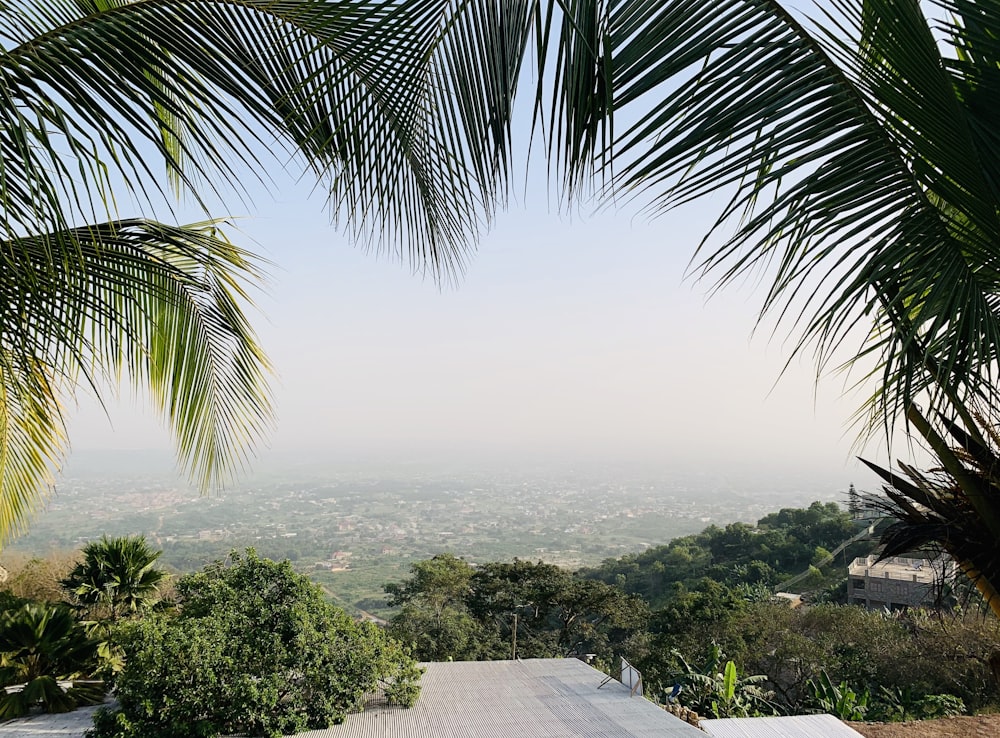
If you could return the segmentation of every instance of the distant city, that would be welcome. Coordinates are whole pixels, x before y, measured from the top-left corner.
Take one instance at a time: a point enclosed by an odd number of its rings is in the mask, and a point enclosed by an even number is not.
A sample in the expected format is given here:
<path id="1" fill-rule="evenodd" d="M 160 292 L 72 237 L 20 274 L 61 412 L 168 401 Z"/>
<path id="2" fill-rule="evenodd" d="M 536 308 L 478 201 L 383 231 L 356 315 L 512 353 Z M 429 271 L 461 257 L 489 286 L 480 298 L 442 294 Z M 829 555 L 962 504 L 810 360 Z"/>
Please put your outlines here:
<path id="1" fill-rule="evenodd" d="M 230 491 L 203 497 L 172 474 L 159 457 L 133 452 L 127 455 L 97 454 L 76 460 L 57 485 L 57 492 L 26 534 L 5 550 L 4 554 L 39 554 L 72 549 L 101 536 L 141 533 L 164 551 L 163 562 L 179 571 L 188 571 L 225 556 L 232 549 L 253 546 L 264 556 L 290 560 L 346 607 L 368 611 L 383 608 L 382 585 L 406 577 L 410 564 L 446 551 L 474 562 L 515 558 L 536 559 L 574 568 L 667 542 L 671 538 L 739 520 L 751 522 L 782 507 L 805 505 L 814 500 L 844 502 L 848 479 L 838 488 L 786 482 L 781 486 L 734 480 L 714 471 L 666 473 L 620 466 L 512 470 L 404 465 L 397 468 L 368 468 L 358 463 L 268 471 Z"/>

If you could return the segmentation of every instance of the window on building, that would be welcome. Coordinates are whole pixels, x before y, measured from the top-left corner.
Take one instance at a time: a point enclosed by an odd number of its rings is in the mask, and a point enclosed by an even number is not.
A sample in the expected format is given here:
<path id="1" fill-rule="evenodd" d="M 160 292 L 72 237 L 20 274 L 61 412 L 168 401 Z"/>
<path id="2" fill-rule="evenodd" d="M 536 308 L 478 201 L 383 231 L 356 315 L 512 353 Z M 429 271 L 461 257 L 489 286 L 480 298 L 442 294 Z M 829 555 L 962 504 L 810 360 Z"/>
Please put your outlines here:
<path id="1" fill-rule="evenodd" d="M 862 590 L 865 589 L 865 583 L 864 579 L 856 579 L 852 581 L 853 588 Z"/>

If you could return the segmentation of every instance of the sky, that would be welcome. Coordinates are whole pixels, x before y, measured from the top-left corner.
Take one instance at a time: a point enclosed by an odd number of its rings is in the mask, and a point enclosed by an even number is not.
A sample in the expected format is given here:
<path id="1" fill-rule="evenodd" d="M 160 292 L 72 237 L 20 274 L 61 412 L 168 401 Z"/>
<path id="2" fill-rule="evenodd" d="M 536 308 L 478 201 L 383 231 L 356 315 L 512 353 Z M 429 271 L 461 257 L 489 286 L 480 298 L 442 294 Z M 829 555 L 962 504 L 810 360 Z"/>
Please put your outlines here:
<path id="1" fill-rule="evenodd" d="M 562 463 L 595 460 L 674 468 L 747 469 L 765 476 L 796 471 L 841 487 L 865 477 L 852 453 L 856 436 L 847 423 L 860 401 L 844 392 L 844 377 L 828 376 L 817 383 L 810 356 L 794 362 L 781 374 L 790 352 L 786 330 L 755 326 L 762 292 L 750 283 L 710 296 L 711 284 L 684 276 L 716 203 L 709 202 L 653 220 L 627 212 L 561 214 L 547 205 L 543 186 L 518 198 L 481 242 L 457 285 L 440 286 L 396 260 L 362 251 L 331 227 L 320 197 L 290 178 L 272 194 L 258 193 L 252 216 L 241 217 L 235 239 L 273 261 L 266 293 L 259 296 L 254 323 L 275 367 L 276 429 L 258 449 L 255 466 L 263 468 L 303 454 L 317 458 L 359 455 L 379 461 L 529 460 Z M 125 393 L 105 411 L 86 395 L 71 413 L 70 435 L 73 451 L 172 448 L 169 434 L 144 400 Z"/>
<path id="2" fill-rule="evenodd" d="M 364 252 L 331 227 L 321 198 L 310 182 L 279 174 L 269 194 L 250 184 L 252 207 L 232 197 L 227 208 L 213 214 L 241 216 L 236 239 L 274 262 L 266 294 L 260 296 L 254 322 L 275 367 L 276 428 L 256 451 L 258 468 L 298 454 L 320 458 L 359 455 L 386 461 L 477 459 L 634 462 L 676 468 L 748 469 L 765 477 L 792 469 L 838 487 L 871 478 L 854 458 L 857 437 L 850 421 L 862 399 L 844 376 L 819 377 L 809 355 L 791 361 L 787 328 L 756 324 L 764 289 L 754 283 L 732 286 L 710 297 L 712 285 L 687 276 L 692 254 L 723 201 L 709 199 L 651 221 L 631 210 L 591 212 L 585 205 L 570 217 L 550 204 L 543 178 L 529 172 L 528 184 L 481 242 L 457 285 L 440 286 L 396 260 Z M 125 392 L 105 410 L 85 395 L 70 412 L 69 436 L 75 453 L 97 450 L 171 449 L 170 435 L 143 399 Z M 867 457 L 888 464 L 883 442 L 874 441 L 863 450 Z"/>

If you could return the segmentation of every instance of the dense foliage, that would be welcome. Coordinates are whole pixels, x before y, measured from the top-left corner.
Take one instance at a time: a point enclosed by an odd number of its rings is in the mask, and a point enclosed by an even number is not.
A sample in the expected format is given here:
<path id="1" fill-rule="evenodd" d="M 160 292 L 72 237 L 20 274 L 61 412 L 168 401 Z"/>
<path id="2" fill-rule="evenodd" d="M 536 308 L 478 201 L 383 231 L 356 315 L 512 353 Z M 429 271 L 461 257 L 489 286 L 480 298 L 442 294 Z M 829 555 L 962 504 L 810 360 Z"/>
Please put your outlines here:
<path id="1" fill-rule="evenodd" d="M 848 546 L 822 573 L 813 566 L 854 536 L 861 526 L 835 504 L 814 503 L 805 509 L 785 509 L 761 518 L 755 527 L 740 523 L 706 529 L 639 554 L 608 561 L 584 573 L 641 595 L 654 609 L 649 621 L 647 647 L 627 654 L 641 668 L 649 693 L 662 696 L 693 671 L 700 674 L 701 692 L 691 687 L 680 697 L 704 709 L 720 699 L 712 689 L 727 660 L 732 660 L 737 674 L 763 677 L 760 687 L 773 695 L 757 708 L 764 714 L 772 710 L 794 714 L 814 710 L 842 710 L 858 716 L 859 704 L 871 719 L 913 718 L 986 707 L 1000 700 L 1000 689 L 989 665 L 992 654 L 1000 647 L 1000 624 L 995 617 L 969 612 L 929 614 L 921 611 L 890 614 L 830 603 L 795 609 L 770 597 L 775 585 L 811 567 L 816 579 L 800 583 L 818 601 L 823 588 L 846 578 L 846 565 L 853 557 L 869 553 L 874 543 L 863 540 Z M 844 591 L 835 587 L 833 600 Z"/>
<path id="2" fill-rule="evenodd" d="M 410 706 L 418 695 L 419 670 L 399 645 L 373 624 L 355 622 L 342 611 L 329 603 L 317 587 L 293 571 L 290 564 L 261 559 L 251 550 L 181 579 L 177 586 L 182 610 L 178 616 L 155 615 L 120 627 L 120 641 L 126 653 L 126 664 L 117 682 L 118 710 L 101 715 L 94 735 L 103 738 L 181 738 L 239 733 L 273 736 L 330 726 L 361 705 L 365 694 L 382 687 L 391 701 Z"/>
<path id="3" fill-rule="evenodd" d="M 71 710 L 81 704 L 90 704 L 103 698 L 104 690 L 100 684 L 76 683 L 91 676 L 98 667 L 97 641 L 89 637 L 82 626 L 64 605 L 22 604 L 0 614 L 0 687 L 19 687 L 0 694 L 0 720 L 22 716 L 35 708 L 48 712 L 63 712 Z"/>
<path id="4" fill-rule="evenodd" d="M 1000 620 L 976 611 L 883 613 L 816 601 L 798 610 L 771 598 L 775 578 L 794 573 L 852 536 L 857 526 L 834 505 L 815 503 L 805 510 L 788 509 L 763 517 L 756 527 L 740 524 L 715 528 L 577 574 L 547 563 L 516 560 L 475 565 L 446 553 L 412 565 L 409 579 L 385 587 L 397 611 L 387 630 L 425 660 L 597 655 L 596 665 L 610 668 L 621 654 L 641 669 L 648 696 L 662 700 L 680 684 L 679 702 L 705 714 L 732 715 L 826 711 L 845 717 L 893 720 L 926 717 L 996 707 L 1000 697 L 990 658 L 1000 650 Z M 122 710 L 100 715 L 98 737 L 209 736 L 225 733 L 275 734 L 325 725 L 342 718 L 366 693 L 378 688 L 401 705 L 416 699 L 418 671 L 397 641 L 372 624 L 356 624 L 286 563 L 267 561 L 251 551 L 182 578 L 177 585 L 178 610 L 157 613 L 138 606 L 138 618 L 113 628 L 127 664 L 117 681 Z M 8 684 L 39 680 L 12 703 L 65 710 L 89 695 L 69 688 L 71 679 L 95 673 L 95 641 L 65 608 L 30 606 L 10 592 L 3 592 L 1 624 L 20 623 L 0 633 L 0 658 Z M 34 586 L 41 593 L 56 592 L 60 569 L 28 560 L 27 571 L 48 574 Z M 843 562 L 855 554 L 850 548 L 826 567 L 827 581 L 844 574 Z M 9 582 L 21 587 L 24 577 L 16 573 Z"/>
<path id="5" fill-rule="evenodd" d="M 721 528 L 713 525 L 698 534 L 674 539 L 667 544 L 616 559 L 608 559 L 599 567 L 581 572 L 586 576 L 619 586 L 626 592 L 639 595 L 653 606 L 663 605 L 673 599 L 679 584 L 692 589 L 704 578 L 729 586 L 762 584 L 772 586 L 806 569 L 857 533 L 860 525 L 835 503 L 814 502 L 806 509 L 785 509 L 761 518 L 755 527 L 745 523 L 733 523 Z M 842 561 L 869 551 L 871 545 L 860 544 L 844 551 Z"/>
<path id="6" fill-rule="evenodd" d="M 519 656 L 562 656 L 571 653 L 596 653 L 605 666 L 613 663 L 612 656 L 623 655 L 641 669 L 648 696 L 661 701 L 680 684 L 679 702 L 708 715 L 742 715 L 828 711 L 846 717 L 895 720 L 953 714 L 998 704 L 1000 690 L 990 667 L 990 656 L 1000 648 L 1000 621 L 976 611 L 883 613 L 831 602 L 820 604 L 830 584 L 846 580 L 846 562 L 871 551 L 873 541 L 854 542 L 831 561 L 828 553 L 854 537 L 861 526 L 835 504 L 817 502 L 804 509 L 785 509 L 761 518 L 756 527 L 741 523 L 707 529 L 641 553 L 603 562 L 602 566 L 574 574 L 543 562 L 494 562 L 476 566 L 447 554 L 414 564 L 409 579 L 385 587 L 398 610 L 389 628 L 426 660 L 511 658 L 514 648 L 514 625 L 517 621 L 516 649 Z M 797 609 L 773 598 L 774 585 L 810 568 L 817 572 L 815 580 L 800 581 L 814 603 Z M 822 573 L 812 564 L 827 561 Z M 843 584 L 831 592 L 844 594 Z"/>
<path id="7" fill-rule="evenodd" d="M 475 568 L 447 553 L 413 565 L 411 577 L 403 583 L 386 585 L 391 603 L 402 607 L 390 624 L 390 633 L 413 645 L 418 658 L 429 660 L 464 660 L 543 657 L 595 654 L 607 661 L 643 630 L 648 612 L 642 600 L 603 583 L 581 578 L 555 565 L 525 561 L 491 562 Z"/>
<path id="8" fill-rule="evenodd" d="M 153 566 L 163 552 L 152 550 L 143 536 L 103 537 L 99 540 L 86 544 L 82 550 L 83 558 L 61 583 L 76 605 L 86 610 L 90 617 L 115 621 L 123 617 L 139 615 L 153 605 L 158 597 L 160 587 L 168 577 L 166 572 Z"/>
<path id="9" fill-rule="evenodd" d="M 651 623 L 651 646 L 645 654 L 634 656 L 651 694 L 668 693 L 685 669 L 685 663 L 702 664 L 712 659 L 716 647 L 735 662 L 741 674 L 766 675 L 765 687 L 774 693 L 773 704 L 782 712 L 793 714 L 830 708 L 819 700 L 825 675 L 831 685 L 866 696 L 868 719 L 896 719 L 930 717 L 949 703 L 960 711 L 981 709 L 997 703 L 1000 693 L 988 656 L 1000 646 L 1000 622 L 977 612 L 935 613 L 920 611 L 892 614 L 851 606 L 827 604 L 794 609 L 781 602 L 743 602 L 720 584 L 696 592 L 700 607 L 683 610 L 677 606 L 656 612 Z"/>

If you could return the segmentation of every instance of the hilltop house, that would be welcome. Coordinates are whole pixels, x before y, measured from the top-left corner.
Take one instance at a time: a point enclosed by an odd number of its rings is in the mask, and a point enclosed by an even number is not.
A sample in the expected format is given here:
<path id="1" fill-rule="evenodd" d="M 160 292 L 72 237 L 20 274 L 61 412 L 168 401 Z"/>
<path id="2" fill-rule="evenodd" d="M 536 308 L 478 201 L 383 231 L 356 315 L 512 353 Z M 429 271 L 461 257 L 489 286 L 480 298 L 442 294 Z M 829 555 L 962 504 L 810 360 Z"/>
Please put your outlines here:
<path id="1" fill-rule="evenodd" d="M 848 603 L 861 605 L 870 609 L 886 609 L 895 610 L 921 606 L 934 606 L 937 602 L 941 583 L 955 574 L 955 563 L 949 559 L 941 558 L 933 560 L 892 557 L 876 562 L 877 555 L 855 558 L 849 567 Z"/>

